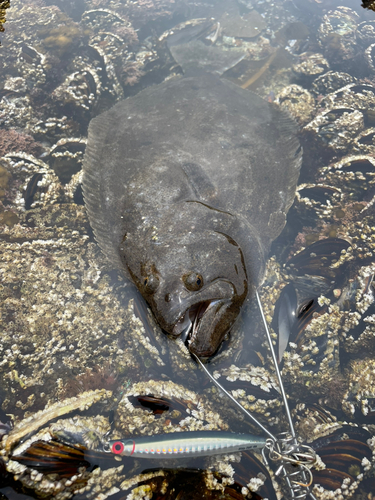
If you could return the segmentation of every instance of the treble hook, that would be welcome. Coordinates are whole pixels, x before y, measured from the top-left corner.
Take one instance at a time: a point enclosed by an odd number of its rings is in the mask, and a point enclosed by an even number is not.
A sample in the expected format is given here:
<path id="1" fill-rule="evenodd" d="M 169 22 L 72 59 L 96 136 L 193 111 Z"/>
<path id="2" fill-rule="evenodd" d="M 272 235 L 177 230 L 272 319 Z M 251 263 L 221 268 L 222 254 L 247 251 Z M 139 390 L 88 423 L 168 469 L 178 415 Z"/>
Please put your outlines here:
<path id="1" fill-rule="evenodd" d="M 288 485 L 293 495 L 293 498 L 296 498 L 295 494 L 296 492 L 292 484 L 305 488 L 305 492 L 297 492 L 302 494 L 297 497 L 298 498 L 305 499 L 308 493 L 313 500 L 316 500 L 315 496 L 308 489 L 311 485 L 313 481 L 312 471 L 306 466 L 308 465 L 313 466 L 316 461 L 316 456 L 314 450 L 306 446 L 299 445 L 297 439 L 283 383 L 271 337 L 263 310 L 262 304 L 257 290 L 256 293 L 256 297 L 259 309 L 264 326 L 276 374 L 284 405 L 290 429 L 292 445 L 289 450 L 282 450 L 280 453 L 273 449 L 273 452 L 281 456 L 282 466 L 278 469 L 283 472 Z M 300 469 L 295 473 L 299 474 L 308 472 L 310 479 L 308 483 L 304 483 L 292 480 L 291 477 L 294 473 L 288 473 L 285 467 L 285 462 L 292 464 Z M 293 454 L 303 456 L 298 450 L 302 447 L 311 451 L 310 455 L 311 459 L 306 462 L 294 458 L 290 459 L 287 454 Z M 283 441 L 281 439 L 278 444 Z"/>
<path id="2" fill-rule="evenodd" d="M 292 481 L 293 483 L 305 488 L 308 488 L 312 485 L 313 481 L 313 476 L 311 471 L 309 468 L 302 464 L 303 471 L 308 473 L 309 477 L 309 482 L 305 484 L 297 481 Z"/>

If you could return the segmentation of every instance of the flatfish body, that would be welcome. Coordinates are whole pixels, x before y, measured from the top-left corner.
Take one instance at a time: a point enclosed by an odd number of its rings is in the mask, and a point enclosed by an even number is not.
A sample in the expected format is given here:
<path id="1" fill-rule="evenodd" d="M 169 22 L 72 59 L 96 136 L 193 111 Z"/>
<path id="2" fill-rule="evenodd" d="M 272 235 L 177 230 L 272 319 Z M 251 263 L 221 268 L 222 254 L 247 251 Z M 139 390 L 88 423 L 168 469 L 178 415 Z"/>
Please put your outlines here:
<path id="1" fill-rule="evenodd" d="M 100 247 L 112 262 L 134 283 L 150 306 L 159 325 L 172 336 L 181 335 L 188 343 L 190 350 L 201 357 L 213 356 L 236 319 L 247 296 L 252 294 L 263 278 L 265 262 L 272 241 L 279 235 L 285 224 L 286 214 L 293 201 L 301 162 L 301 150 L 296 135 L 296 125 L 289 115 L 254 94 L 214 75 L 208 74 L 204 76 L 177 78 L 149 88 L 121 102 L 91 121 L 84 165 L 83 191 L 90 221 Z"/>

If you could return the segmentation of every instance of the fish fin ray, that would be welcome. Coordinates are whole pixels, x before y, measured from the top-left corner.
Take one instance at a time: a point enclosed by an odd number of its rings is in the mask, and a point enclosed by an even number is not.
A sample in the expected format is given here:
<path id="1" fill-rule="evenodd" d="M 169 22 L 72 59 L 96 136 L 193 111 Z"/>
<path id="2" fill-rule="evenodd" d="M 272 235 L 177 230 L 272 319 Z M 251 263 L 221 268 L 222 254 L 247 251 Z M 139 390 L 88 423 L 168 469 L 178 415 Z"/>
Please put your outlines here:
<path id="1" fill-rule="evenodd" d="M 98 244 L 104 254 L 112 264 L 118 268 L 122 268 L 118 247 L 123 236 L 120 231 L 115 217 L 111 218 L 105 217 L 109 210 L 104 210 L 102 207 L 105 202 L 105 194 L 103 191 L 103 177 L 105 174 L 105 167 L 100 160 L 103 158 L 103 148 L 102 144 L 106 144 L 105 140 L 113 126 L 113 120 L 108 117 L 105 114 L 91 121 L 88 134 L 88 143 L 86 148 L 83 166 L 83 176 L 82 187 L 85 204 L 93 231 Z"/>
<path id="2" fill-rule="evenodd" d="M 298 126 L 294 119 L 287 110 L 277 107 L 278 106 L 270 102 L 270 107 L 273 118 L 273 122 L 279 133 L 279 137 L 280 155 L 286 159 L 286 168 L 283 174 L 288 181 L 286 190 L 283 194 L 283 201 L 281 207 L 276 211 L 271 212 L 268 221 L 268 228 L 271 239 L 275 239 L 280 233 L 286 222 L 286 215 L 294 201 L 296 188 L 302 163 L 302 157 L 303 151 L 297 136 Z"/>

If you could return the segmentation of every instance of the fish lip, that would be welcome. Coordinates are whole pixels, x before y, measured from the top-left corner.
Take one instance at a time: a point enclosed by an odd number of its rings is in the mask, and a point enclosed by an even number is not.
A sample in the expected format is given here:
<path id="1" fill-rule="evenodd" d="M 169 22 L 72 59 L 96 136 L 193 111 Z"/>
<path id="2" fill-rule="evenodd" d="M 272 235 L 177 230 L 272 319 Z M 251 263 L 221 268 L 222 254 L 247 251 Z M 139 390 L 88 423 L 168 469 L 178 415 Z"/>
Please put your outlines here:
<path id="1" fill-rule="evenodd" d="M 209 300 L 205 300 L 199 301 L 195 303 L 186 310 L 184 314 L 180 317 L 176 323 L 173 328 L 172 335 L 176 337 L 180 335 L 184 342 L 190 340 L 193 333 L 197 330 L 199 323 L 203 317 L 206 313 L 208 309 L 219 303 L 226 301 L 226 299 L 211 299 Z"/>
<path id="2" fill-rule="evenodd" d="M 201 359 L 209 358 L 214 355 L 220 346 L 225 336 L 238 316 L 242 305 L 247 295 L 247 287 L 244 293 L 238 295 L 236 287 L 231 281 L 224 278 L 217 278 L 198 292 L 187 298 L 183 312 L 181 312 L 182 300 L 175 301 L 175 307 L 170 308 L 168 316 L 160 317 L 159 323 L 167 335 L 173 338 L 180 338 L 192 354 L 196 355 Z"/>
<path id="3" fill-rule="evenodd" d="M 234 286 L 229 280 L 219 278 L 212 282 L 198 293 L 194 295 L 185 308 L 183 313 L 180 312 L 177 318 L 169 321 L 169 327 L 163 327 L 172 337 L 179 337 L 189 324 L 189 318 L 191 323 L 195 317 L 195 310 L 201 307 L 200 314 L 205 313 L 209 305 L 215 302 L 231 302 L 236 294 L 236 291 Z"/>
<path id="4" fill-rule="evenodd" d="M 225 335 L 229 329 L 227 324 L 223 329 L 220 325 L 223 323 L 223 318 L 234 303 L 230 298 L 221 298 L 201 301 L 188 308 L 175 326 L 172 336 L 180 338 L 191 352 L 203 360 L 207 359 L 214 355 L 220 346 Z"/>
<path id="5" fill-rule="evenodd" d="M 201 359 L 207 359 L 214 355 L 220 346 L 231 325 L 226 325 L 225 328 L 220 328 L 220 324 L 224 322 L 223 317 L 233 305 L 232 300 L 226 299 L 220 299 L 218 300 L 212 300 L 205 308 L 203 313 L 195 322 L 189 333 L 189 335 L 186 343 L 190 351 Z"/>

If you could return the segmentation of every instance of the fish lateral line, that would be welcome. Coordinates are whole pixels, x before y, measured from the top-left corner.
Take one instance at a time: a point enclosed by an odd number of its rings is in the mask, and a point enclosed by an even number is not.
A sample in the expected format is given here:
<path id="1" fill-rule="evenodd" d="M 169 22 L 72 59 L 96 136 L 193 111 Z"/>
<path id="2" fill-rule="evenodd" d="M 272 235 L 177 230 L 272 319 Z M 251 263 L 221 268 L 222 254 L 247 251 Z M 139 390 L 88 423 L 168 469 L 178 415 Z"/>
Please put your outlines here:
<path id="1" fill-rule="evenodd" d="M 235 215 L 229 212 L 218 208 L 208 204 L 202 201 L 198 200 L 190 200 L 188 199 L 183 201 L 186 203 L 196 203 L 201 205 L 209 209 L 209 210 L 216 211 L 216 212 L 231 216 L 231 217 L 235 217 Z"/>

